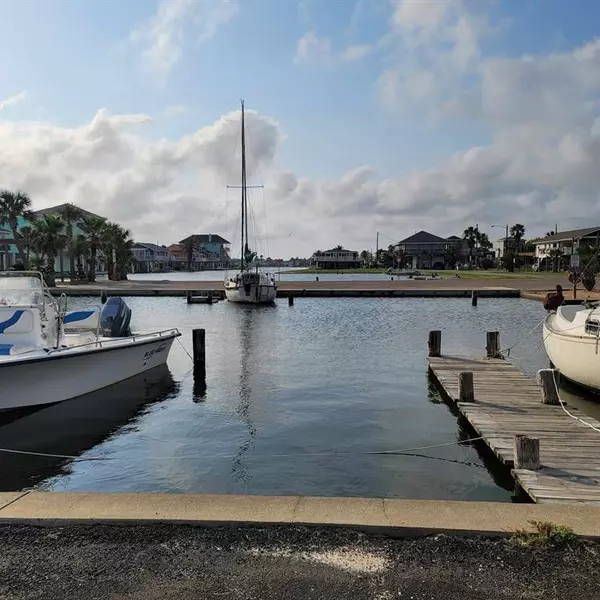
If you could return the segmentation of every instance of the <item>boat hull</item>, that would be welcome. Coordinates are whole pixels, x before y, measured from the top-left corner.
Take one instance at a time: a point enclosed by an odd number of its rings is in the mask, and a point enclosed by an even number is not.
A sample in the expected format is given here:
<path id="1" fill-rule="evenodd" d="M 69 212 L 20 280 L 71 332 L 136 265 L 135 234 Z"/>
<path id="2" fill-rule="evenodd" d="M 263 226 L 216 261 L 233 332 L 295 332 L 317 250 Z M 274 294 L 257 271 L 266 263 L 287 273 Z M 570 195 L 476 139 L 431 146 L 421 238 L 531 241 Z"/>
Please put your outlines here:
<path id="1" fill-rule="evenodd" d="M 562 332 L 551 326 L 554 315 L 550 315 L 544 324 L 543 335 L 545 349 L 549 359 L 562 376 L 582 386 L 600 392 L 600 346 L 594 336 L 574 335 Z"/>
<path id="2" fill-rule="evenodd" d="M 228 301 L 236 303 L 253 304 L 271 304 L 275 302 L 276 298 L 276 287 L 272 285 L 257 285 L 253 284 L 246 287 L 245 286 L 225 288 L 225 294 Z"/>
<path id="3" fill-rule="evenodd" d="M 0 362 L 0 410 L 55 403 L 80 396 L 114 384 L 154 368 L 165 363 L 174 339 L 181 334 L 175 330 L 165 335 L 150 335 L 134 338 L 128 343 L 119 344 L 118 340 L 104 344 L 92 345 L 90 349 L 71 349 L 49 354 L 45 357 Z"/>

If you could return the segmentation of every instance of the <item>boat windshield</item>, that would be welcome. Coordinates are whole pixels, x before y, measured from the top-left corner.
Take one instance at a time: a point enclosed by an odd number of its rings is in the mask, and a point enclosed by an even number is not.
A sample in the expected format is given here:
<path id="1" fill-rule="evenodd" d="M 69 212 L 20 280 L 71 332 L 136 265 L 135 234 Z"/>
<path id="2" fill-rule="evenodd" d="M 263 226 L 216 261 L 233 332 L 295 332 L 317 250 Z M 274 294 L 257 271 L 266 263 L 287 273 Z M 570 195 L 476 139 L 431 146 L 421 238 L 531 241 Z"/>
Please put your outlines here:
<path id="1" fill-rule="evenodd" d="M 44 292 L 42 282 L 40 278 L 33 276 L 22 276 L 18 277 L 8 276 L 0 276 L 0 306 L 36 306 L 44 303 Z"/>

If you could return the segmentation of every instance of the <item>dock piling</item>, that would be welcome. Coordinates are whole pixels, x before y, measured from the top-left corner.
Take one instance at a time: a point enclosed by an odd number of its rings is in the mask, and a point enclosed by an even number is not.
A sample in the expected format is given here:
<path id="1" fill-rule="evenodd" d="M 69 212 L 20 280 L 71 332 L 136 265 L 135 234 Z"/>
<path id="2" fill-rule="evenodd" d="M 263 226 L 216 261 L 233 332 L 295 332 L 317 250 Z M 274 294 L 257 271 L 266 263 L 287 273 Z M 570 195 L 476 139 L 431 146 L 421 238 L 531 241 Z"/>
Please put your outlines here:
<path id="1" fill-rule="evenodd" d="M 205 369 L 206 359 L 205 336 L 205 329 L 194 329 L 192 332 L 193 352 L 194 376 L 205 376 L 206 368 Z"/>
<path id="2" fill-rule="evenodd" d="M 294 297 L 293 293 L 290 293 L 288 297 L 288 304 L 289 306 L 293 306 L 294 304 Z"/>
<path id="3" fill-rule="evenodd" d="M 478 303 L 478 292 L 475 290 L 474 289 L 471 293 L 471 302 L 472 306 L 476 307 Z"/>
<path id="4" fill-rule="evenodd" d="M 101 300 L 101 304 L 105 304 L 107 300 L 107 294 L 105 289 L 101 290 L 100 298 Z"/>
<path id="5" fill-rule="evenodd" d="M 557 391 L 557 387 L 555 383 L 558 372 L 554 369 L 542 369 L 537 372 L 537 383 L 540 385 L 542 398 L 542 404 L 553 405 L 559 405 L 561 404 L 559 396 Z"/>
<path id="6" fill-rule="evenodd" d="M 442 332 L 439 330 L 429 331 L 428 347 L 429 351 L 429 357 L 441 357 L 441 338 Z"/>
<path id="7" fill-rule="evenodd" d="M 503 358 L 503 357 L 500 351 L 500 339 L 498 330 L 491 332 L 486 332 L 486 354 L 487 358 Z"/>
<path id="8" fill-rule="evenodd" d="M 517 434 L 514 437 L 514 469 L 540 470 L 539 439 Z"/>
<path id="9" fill-rule="evenodd" d="M 186 294 L 187 304 L 191 304 L 192 302 L 192 294 L 193 294 L 191 290 L 188 290 Z"/>
<path id="10" fill-rule="evenodd" d="M 474 389 L 474 381 L 473 372 L 460 372 L 458 379 L 458 402 L 475 402 Z"/>

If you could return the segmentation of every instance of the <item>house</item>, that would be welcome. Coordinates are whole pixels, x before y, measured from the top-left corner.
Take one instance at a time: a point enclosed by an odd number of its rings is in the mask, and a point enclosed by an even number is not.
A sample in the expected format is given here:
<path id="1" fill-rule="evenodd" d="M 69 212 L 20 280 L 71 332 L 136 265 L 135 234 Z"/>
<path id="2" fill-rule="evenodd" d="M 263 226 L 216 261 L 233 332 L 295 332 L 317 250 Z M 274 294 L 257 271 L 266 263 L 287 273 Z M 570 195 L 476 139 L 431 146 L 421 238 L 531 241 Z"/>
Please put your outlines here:
<path id="1" fill-rule="evenodd" d="M 440 237 L 425 231 L 420 231 L 396 243 L 396 248 L 405 256 L 405 265 L 410 268 L 415 269 L 441 269 L 445 268 L 446 262 L 446 253 L 448 245 L 457 243 L 453 240 L 449 241 L 445 238 Z"/>
<path id="2" fill-rule="evenodd" d="M 133 265 L 134 273 L 143 273 L 164 272 L 169 267 L 171 260 L 167 247 L 151 243 L 136 242 L 132 247 Z"/>
<path id="3" fill-rule="evenodd" d="M 329 269 L 336 269 L 359 268 L 361 265 L 361 260 L 359 256 L 359 252 L 355 251 L 347 250 L 341 247 L 336 247 L 336 248 L 322 252 L 323 251 L 316 251 L 313 255 L 311 261 L 316 268 Z"/>
<path id="4" fill-rule="evenodd" d="M 196 254 L 198 260 L 192 261 L 198 263 L 199 270 L 208 269 L 219 269 L 228 268 L 230 261 L 229 251 L 231 243 L 217 234 L 194 234 L 184 239 L 179 241 L 177 245 L 185 249 L 186 265 L 187 264 L 190 245 Z"/>
<path id="5" fill-rule="evenodd" d="M 533 241 L 535 248 L 535 258 L 534 269 L 539 270 L 543 270 L 551 268 L 552 262 L 551 252 L 554 248 L 562 251 L 559 268 L 566 268 L 571 264 L 571 255 L 578 255 L 581 244 L 595 246 L 600 245 L 600 226 L 595 227 L 558 232 L 552 235 Z"/>
<path id="6" fill-rule="evenodd" d="M 0 227 L 0 270 L 8 270 L 17 260 L 17 251 L 13 243 L 12 234 L 10 230 Z"/>

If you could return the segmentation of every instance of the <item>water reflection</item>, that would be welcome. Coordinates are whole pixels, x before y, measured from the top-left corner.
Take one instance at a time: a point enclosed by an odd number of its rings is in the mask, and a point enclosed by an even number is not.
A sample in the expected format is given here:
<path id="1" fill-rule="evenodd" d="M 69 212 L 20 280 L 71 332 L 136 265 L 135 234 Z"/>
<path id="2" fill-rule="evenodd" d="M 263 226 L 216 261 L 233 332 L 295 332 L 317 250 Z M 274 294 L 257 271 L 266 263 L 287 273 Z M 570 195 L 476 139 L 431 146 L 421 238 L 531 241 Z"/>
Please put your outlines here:
<path id="1" fill-rule="evenodd" d="M 130 425 L 152 405 L 177 395 L 180 389 L 165 364 L 109 387 L 75 399 L 27 411 L 10 411 L 0 416 L 0 447 L 34 452 L 78 456 L 111 437 L 117 435 L 125 426 Z M 73 463 L 72 459 L 42 457 L 4 453 L 0 453 L 0 470 L 2 474 L 0 490 L 5 491 L 21 489 L 34 486 L 47 478 L 68 473 Z"/>

